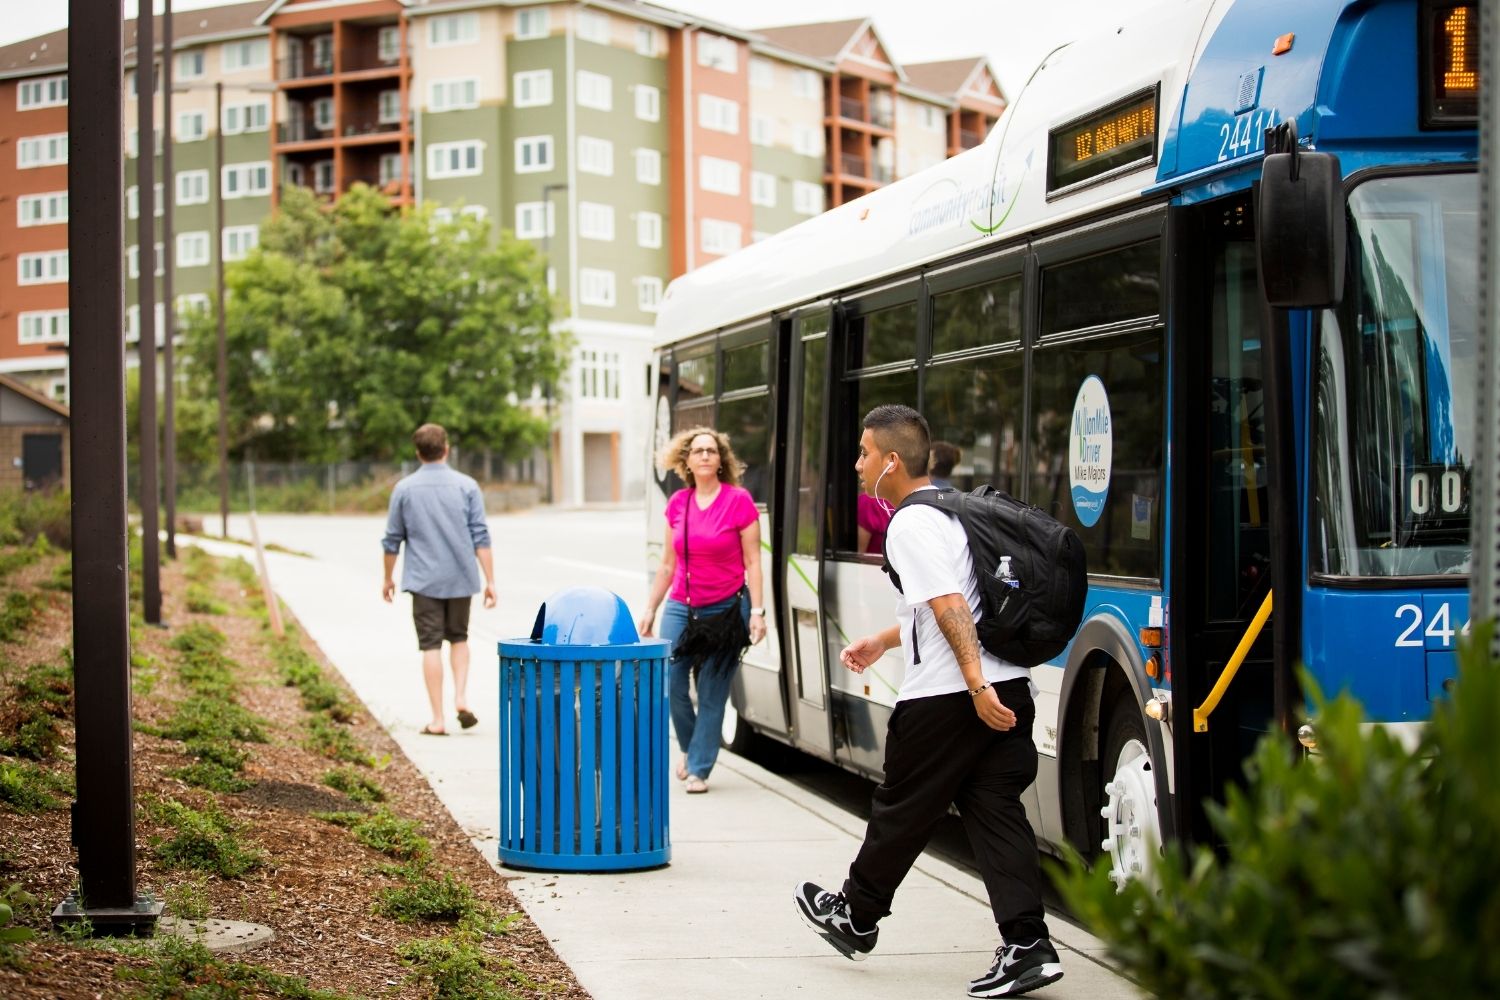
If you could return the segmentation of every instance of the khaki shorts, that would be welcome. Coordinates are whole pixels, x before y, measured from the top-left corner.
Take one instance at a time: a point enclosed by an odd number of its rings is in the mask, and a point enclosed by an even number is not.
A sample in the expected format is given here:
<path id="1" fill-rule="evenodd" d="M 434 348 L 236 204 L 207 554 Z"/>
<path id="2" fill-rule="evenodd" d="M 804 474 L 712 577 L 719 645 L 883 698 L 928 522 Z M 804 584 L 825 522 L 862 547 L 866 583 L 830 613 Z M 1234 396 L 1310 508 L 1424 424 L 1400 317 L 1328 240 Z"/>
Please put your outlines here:
<path id="1" fill-rule="evenodd" d="M 444 640 L 451 643 L 466 642 L 472 597 L 436 598 L 412 593 L 413 616 L 420 651 L 440 649 Z"/>

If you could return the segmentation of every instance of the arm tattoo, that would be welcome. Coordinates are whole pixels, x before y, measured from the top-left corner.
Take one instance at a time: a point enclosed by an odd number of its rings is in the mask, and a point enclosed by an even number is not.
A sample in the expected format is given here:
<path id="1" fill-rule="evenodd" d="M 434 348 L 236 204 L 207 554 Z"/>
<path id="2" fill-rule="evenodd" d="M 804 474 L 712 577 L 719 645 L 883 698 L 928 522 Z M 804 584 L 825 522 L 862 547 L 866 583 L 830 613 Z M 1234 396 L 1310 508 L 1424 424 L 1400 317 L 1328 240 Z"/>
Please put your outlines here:
<path id="1" fill-rule="evenodd" d="M 980 660 L 980 647 L 975 624 L 968 608 L 950 607 L 937 616 L 937 624 L 952 648 L 959 665 L 972 661 L 976 662 Z"/>

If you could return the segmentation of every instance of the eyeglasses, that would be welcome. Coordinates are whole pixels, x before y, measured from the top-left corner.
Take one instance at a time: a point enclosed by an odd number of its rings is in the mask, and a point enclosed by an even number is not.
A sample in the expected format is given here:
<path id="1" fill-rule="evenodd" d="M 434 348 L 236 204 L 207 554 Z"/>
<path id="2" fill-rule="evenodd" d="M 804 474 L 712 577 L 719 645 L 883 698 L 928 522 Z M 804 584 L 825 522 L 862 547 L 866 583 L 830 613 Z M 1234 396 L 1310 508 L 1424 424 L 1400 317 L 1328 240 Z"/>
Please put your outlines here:
<path id="1" fill-rule="evenodd" d="M 701 448 L 695 448 L 690 450 L 689 454 L 694 456 L 701 455 L 716 455 L 720 453 L 716 447 L 703 447 Z"/>

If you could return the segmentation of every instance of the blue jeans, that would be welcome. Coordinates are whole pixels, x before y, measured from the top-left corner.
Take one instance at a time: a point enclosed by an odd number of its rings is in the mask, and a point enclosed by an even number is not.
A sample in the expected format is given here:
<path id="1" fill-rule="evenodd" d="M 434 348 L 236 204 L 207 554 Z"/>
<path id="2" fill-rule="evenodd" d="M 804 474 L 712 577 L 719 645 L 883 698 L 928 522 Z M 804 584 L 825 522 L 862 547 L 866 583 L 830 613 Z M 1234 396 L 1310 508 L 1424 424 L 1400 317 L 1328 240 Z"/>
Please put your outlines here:
<path id="1" fill-rule="evenodd" d="M 719 752 L 723 719 L 734 676 L 741 658 L 741 650 L 735 649 L 704 659 L 697 683 L 698 701 L 696 714 L 690 694 L 691 663 L 673 654 L 669 666 L 670 712 L 679 747 L 687 756 L 687 770 L 691 774 L 707 780 Z M 665 603 L 660 630 L 661 637 L 675 643 L 685 629 L 689 614 L 688 605 L 669 598 Z M 749 595 L 743 590 L 717 603 L 697 607 L 700 615 L 713 615 L 738 602 L 748 628 Z"/>

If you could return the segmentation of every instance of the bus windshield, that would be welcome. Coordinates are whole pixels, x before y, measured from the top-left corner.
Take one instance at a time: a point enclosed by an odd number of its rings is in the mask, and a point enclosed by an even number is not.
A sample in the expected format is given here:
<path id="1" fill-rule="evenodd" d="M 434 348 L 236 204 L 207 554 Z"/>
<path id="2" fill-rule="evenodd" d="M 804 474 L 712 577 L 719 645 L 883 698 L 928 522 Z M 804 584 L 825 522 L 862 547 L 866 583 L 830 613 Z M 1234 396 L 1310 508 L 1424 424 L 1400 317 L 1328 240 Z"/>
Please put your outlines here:
<path id="1" fill-rule="evenodd" d="M 1467 574 L 1470 560 L 1469 469 L 1475 442 L 1475 371 L 1477 348 L 1478 189 L 1475 174 L 1429 174 L 1368 180 L 1349 194 L 1349 285 L 1339 309 L 1324 314 L 1317 343 L 1312 422 L 1311 566 L 1314 574 L 1325 577 L 1392 578 Z"/>

